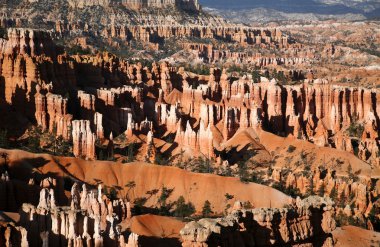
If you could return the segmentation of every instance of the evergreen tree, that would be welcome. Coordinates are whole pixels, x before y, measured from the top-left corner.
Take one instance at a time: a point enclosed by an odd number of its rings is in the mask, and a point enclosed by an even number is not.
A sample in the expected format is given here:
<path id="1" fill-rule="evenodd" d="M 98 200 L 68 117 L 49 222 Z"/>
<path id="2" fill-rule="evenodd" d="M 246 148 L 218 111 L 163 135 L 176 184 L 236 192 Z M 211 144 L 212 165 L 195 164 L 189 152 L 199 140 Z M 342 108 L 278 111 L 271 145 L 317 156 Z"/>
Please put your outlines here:
<path id="1" fill-rule="evenodd" d="M 168 215 L 170 214 L 170 210 L 172 206 L 172 204 L 167 202 L 167 200 L 170 196 L 172 194 L 173 190 L 163 186 L 161 192 L 161 193 L 158 199 L 158 202 L 160 206 L 160 214 L 163 215 Z"/>
<path id="2" fill-rule="evenodd" d="M 349 175 L 352 174 L 352 167 L 350 163 L 347 168 L 347 172 Z"/>
<path id="3" fill-rule="evenodd" d="M 49 133 L 48 134 L 49 146 L 53 148 L 53 155 L 56 155 L 58 145 L 56 136 L 57 130 L 55 125 L 53 128 L 53 129 L 52 133 L 47 132 Z"/>
<path id="4" fill-rule="evenodd" d="M 38 128 L 31 128 L 29 131 L 28 145 L 29 149 L 33 152 L 39 152 L 41 149 L 41 144 L 40 140 L 42 133 L 41 129 L 37 127 Z"/>
<path id="5" fill-rule="evenodd" d="M 239 175 L 240 181 L 245 182 L 249 182 L 249 175 L 247 166 L 245 162 L 239 162 Z"/>
<path id="6" fill-rule="evenodd" d="M 247 201 L 243 203 L 243 208 L 246 209 L 250 209 L 254 208 L 250 201 Z"/>
<path id="7" fill-rule="evenodd" d="M 101 151 L 100 149 L 99 154 L 98 160 L 104 160 L 104 155 L 102 149 Z"/>
<path id="8" fill-rule="evenodd" d="M 8 171 L 8 154 L 6 153 L 2 153 L 0 154 L 1 158 L 5 159 L 4 160 L 4 166 L 6 171 Z"/>
<path id="9" fill-rule="evenodd" d="M 5 130 L 0 130 L 0 148 L 8 148 L 9 144 L 7 134 L 8 134 L 7 130 L 3 129 Z"/>
<path id="10" fill-rule="evenodd" d="M 205 217 L 209 217 L 213 212 L 211 208 L 211 204 L 207 199 L 204 203 L 202 210 L 202 216 Z"/>
<path id="11" fill-rule="evenodd" d="M 195 212 L 195 208 L 193 204 L 189 202 L 190 203 L 186 203 L 184 197 L 182 196 L 180 196 L 175 203 L 176 207 L 176 208 L 174 211 L 174 216 L 179 217 L 186 217 L 191 215 Z"/>
<path id="12" fill-rule="evenodd" d="M 329 197 L 330 195 L 330 197 L 335 203 L 337 200 L 337 191 L 335 187 L 336 186 L 334 186 L 331 191 Z"/>
<path id="13" fill-rule="evenodd" d="M 129 195 L 130 194 L 128 193 L 136 187 L 136 185 L 135 181 L 130 181 L 124 186 L 128 188 L 128 189 L 126 193 L 126 198 L 129 202 L 130 200 Z"/>
<path id="14" fill-rule="evenodd" d="M 319 196 L 323 197 L 325 193 L 325 186 L 323 182 L 320 187 L 318 192 Z"/>
<path id="15" fill-rule="evenodd" d="M 135 142 L 134 142 L 128 145 L 127 155 L 128 157 L 128 162 L 133 162 L 134 160 L 134 156 Z"/>
<path id="16" fill-rule="evenodd" d="M 308 190 L 307 195 L 310 196 L 314 194 L 314 181 L 312 176 L 310 179 L 309 189 L 308 187 Z"/>

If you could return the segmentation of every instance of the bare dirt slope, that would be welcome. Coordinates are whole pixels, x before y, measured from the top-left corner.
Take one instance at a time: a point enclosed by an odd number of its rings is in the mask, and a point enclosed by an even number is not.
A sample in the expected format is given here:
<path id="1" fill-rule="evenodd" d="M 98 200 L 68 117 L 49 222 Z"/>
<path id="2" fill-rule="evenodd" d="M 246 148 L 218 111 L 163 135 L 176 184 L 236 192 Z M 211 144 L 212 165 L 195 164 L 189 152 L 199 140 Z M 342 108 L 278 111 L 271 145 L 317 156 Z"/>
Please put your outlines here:
<path id="1" fill-rule="evenodd" d="M 137 216 L 133 217 L 131 221 L 131 231 L 139 235 L 150 237 L 169 238 L 180 238 L 179 231 L 184 227 L 185 223 L 175 219 L 175 218 L 166 217 L 162 216 L 153 215 L 145 215 Z"/>
<path id="2" fill-rule="evenodd" d="M 334 241 L 336 247 L 351 247 L 368 246 L 375 247 L 380 246 L 380 233 L 372 231 L 367 230 L 353 226 L 346 226 L 338 228 L 333 232 Z"/>
<path id="3" fill-rule="evenodd" d="M 360 175 L 365 176 L 378 177 L 380 173 L 378 169 L 372 169 L 371 165 L 357 158 L 354 154 L 328 147 L 321 147 L 303 140 L 299 140 L 291 136 L 285 137 L 281 137 L 265 131 L 248 128 L 235 134 L 229 141 L 224 144 L 224 148 L 231 147 L 229 148 L 235 147 L 239 150 L 248 145 L 251 145 L 251 148 L 257 150 L 257 155 L 253 159 L 260 161 L 271 159 L 274 161 L 275 166 L 282 167 L 287 166 L 293 169 L 300 169 L 304 168 L 298 164 L 307 165 L 315 168 L 321 165 L 324 165 L 329 168 L 336 170 L 338 175 L 347 175 L 348 166 L 351 165 L 354 172 L 360 170 Z M 289 146 L 293 146 L 294 150 L 289 151 Z M 305 155 L 305 159 L 301 160 L 301 154 Z"/>
<path id="4" fill-rule="evenodd" d="M 146 192 L 165 187 L 173 190 L 168 199 L 170 201 L 176 201 L 178 197 L 183 196 L 185 200 L 193 203 L 199 213 L 206 199 L 210 201 L 214 212 L 223 212 L 227 203 L 233 204 L 235 200 L 248 201 L 255 207 L 281 207 L 290 202 L 291 198 L 281 192 L 266 186 L 253 183 L 241 183 L 238 178 L 224 177 L 208 174 L 198 174 L 185 171 L 178 168 L 152 165 L 140 162 L 125 164 L 112 162 L 96 161 L 87 161 L 75 158 L 60 157 L 56 157 L 46 154 L 34 154 L 19 150 L 0 150 L 9 154 L 9 163 L 12 176 L 27 181 L 33 173 L 61 177 L 68 176 L 92 185 L 95 185 L 100 182 L 107 186 L 119 188 L 121 196 L 126 196 L 128 189 L 125 185 L 129 182 L 134 181 L 137 185 L 129 191 L 128 196 L 132 201 L 136 198 L 144 197 L 148 199 L 145 206 L 153 207 L 157 206 L 157 201 L 159 194 L 148 196 Z M 227 202 L 225 195 L 227 193 L 234 195 L 233 199 Z"/>

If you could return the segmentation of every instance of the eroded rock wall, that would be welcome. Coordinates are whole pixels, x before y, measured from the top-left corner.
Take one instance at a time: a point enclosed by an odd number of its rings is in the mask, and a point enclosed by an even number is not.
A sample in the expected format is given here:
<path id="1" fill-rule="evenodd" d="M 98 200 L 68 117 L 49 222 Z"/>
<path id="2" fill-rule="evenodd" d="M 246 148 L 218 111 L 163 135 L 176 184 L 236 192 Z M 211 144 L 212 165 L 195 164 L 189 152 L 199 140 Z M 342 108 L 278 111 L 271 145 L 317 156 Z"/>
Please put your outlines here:
<path id="1" fill-rule="evenodd" d="M 210 219 L 202 219 L 198 221 L 193 221 L 187 224 L 181 231 L 182 246 L 187 247 L 206 246 L 222 246 L 228 244 L 228 246 L 312 246 L 316 244 L 322 246 L 333 246 L 333 241 L 331 233 L 336 227 L 334 217 L 334 209 L 333 202 L 328 198 L 324 198 L 313 196 L 302 200 L 298 199 L 295 206 L 287 209 L 264 208 L 260 208 L 249 210 L 243 210 L 238 208 L 224 218 Z"/>

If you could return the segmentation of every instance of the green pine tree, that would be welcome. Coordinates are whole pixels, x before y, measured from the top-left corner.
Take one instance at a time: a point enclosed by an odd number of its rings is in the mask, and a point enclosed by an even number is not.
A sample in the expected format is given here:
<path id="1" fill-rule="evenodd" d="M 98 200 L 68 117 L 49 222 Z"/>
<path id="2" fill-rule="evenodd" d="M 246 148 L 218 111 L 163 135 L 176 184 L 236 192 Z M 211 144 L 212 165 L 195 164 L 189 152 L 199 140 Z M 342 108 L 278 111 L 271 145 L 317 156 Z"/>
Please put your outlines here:
<path id="1" fill-rule="evenodd" d="M 207 199 L 204 203 L 202 210 L 202 216 L 205 217 L 209 217 L 212 213 L 213 215 L 213 212 L 211 208 L 211 204 Z"/>

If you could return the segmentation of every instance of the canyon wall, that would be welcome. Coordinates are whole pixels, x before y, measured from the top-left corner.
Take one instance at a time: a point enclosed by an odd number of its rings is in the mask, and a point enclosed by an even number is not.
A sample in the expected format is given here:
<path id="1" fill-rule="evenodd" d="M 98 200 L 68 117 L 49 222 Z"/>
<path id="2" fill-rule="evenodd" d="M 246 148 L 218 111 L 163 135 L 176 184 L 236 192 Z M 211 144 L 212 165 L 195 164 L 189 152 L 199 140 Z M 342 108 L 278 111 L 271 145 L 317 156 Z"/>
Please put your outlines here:
<path id="1" fill-rule="evenodd" d="M 281 57 L 276 57 L 275 55 L 265 56 L 259 53 L 254 53 L 233 51 L 226 49 L 222 46 L 215 46 L 211 44 L 187 43 L 182 44 L 183 49 L 187 51 L 196 52 L 198 58 L 204 61 L 204 62 L 214 64 L 222 61 L 237 64 L 253 65 L 257 67 L 264 68 L 268 66 L 277 66 L 284 65 L 282 66 L 308 65 L 312 62 L 310 61 L 315 58 L 313 51 L 303 51 L 299 44 L 288 44 L 288 36 L 283 36 L 277 32 L 276 35 L 280 36 L 271 36 L 271 41 L 268 42 L 268 39 L 263 35 L 258 33 L 253 39 L 251 43 L 246 43 L 260 45 L 260 47 L 264 47 L 276 45 L 280 48 L 285 48 L 287 52 L 287 56 Z M 295 79 L 299 79 L 296 76 Z"/>
<path id="2" fill-rule="evenodd" d="M 182 246 L 187 247 L 206 246 L 222 246 L 228 244 L 228 246 L 313 246 L 317 245 L 324 246 L 334 246 L 331 233 L 336 227 L 334 216 L 334 209 L 333 202 L 328 198 L 323 198 L 314 196 L 302 200 L 298 199 L 294 207 L 280 209 L 272 208 L 242 209 L 239 201 L 234 205 L 235 209 L 225 217 L 214 219 L 202 219 L 198 221 L 193 221 L 185 225 L 181 232 Z"/>
<path id="3" fill-rule="evenodd" d="M 94 56 L 71 56 L 56 54 L 58 50 L 46 36 L 34 39 L 42 43 L 43 50 L 35 50 L 35 45 L 29 41 L 28 30 L 10 29 L 9 35 L 16 37 L 2 42 L 2 67 L 0 74 L 4 79 L 2 95 L 7 103 L 34 119 L 39 126 L 74 142 L 74 155 L 92 159 L 96 157 L 94 144 L 96 139 L 104 140 L 112 133 L 115 137 L 125 132 L 128 137 L 140 134 L 147 135 L 150 130 L 160 139 L 163 132 L 175 133 L 176 152 L 182 149 L 194 156 L 215 157 L 215 149 L 232 138 L 237 131 L 249 128 L 260 128 L 284 136 L 289 135 L 312 142 L 319 146 L 330 147 L 354 153 L 362 159 L 374 165 L 379 166 L 379 111 L 378 102 L 380 97 L 377 89 L 335 86 L 325 79 L 306 79 L 300 84 L 292 86 L 283 86 L 272 80 L 262 77 L 256 83 L 251 76 L 243 76 L 233 80 L 225 70 L 211 69 L 209 75 L 196 75 L 181 68 L 173 67 L 166 63 L 153 64 L 151 70 L 140 63 L 132 64 L 107 53 L 98 54 Z M 86 90 L 77 90 L 77 84 Z"/>
<path id="4" fill-rule="evenodd" d="M 122 5 L 130 9 L 137 10 L 146 9 L 163 8 L 167 8 L 176 7 L 183 10 L 200 11 L 200 6 L 197 0 L 92 0 L 88 1 L 82 0 L 67 0 L 70 7 L 75 8 L 79 8 L 81 9 L 87 7 L 97 6 L 108 7 L 111 5 L 121 6 Z"/>
<path id="5" fill-rule="evenodd" d="M 111 0 L 67 0 L 67 1 L 72 8 L 82 8 L 86 7 L 97 6 L 107 7 L 112 3 L 117 1 Z"/>
<path id="6" fill-rule="evenodd" d="M 103 28 L 100 34 L 101 38 L 116 38 L 127 41 L 135 40 L 147 43 L 151 43 L 155 44 L 160 43 L 171 38 L 190 38 L 213 39 L 244 45 L 276 46 L 281 48 L 285 48 L 289 46 L 289 37 L 279 30 L 273 29 L 272 30 L 266 29 L 261 30 L 248 27 L 238 26 L 232 26 L 227 24 L 213 25 L 206 26 L 193 24 L 183 25 L 172 23 L 165 23 L 165 19 L 161 21 L 164 23 L 150 23 L 135 25 L 137 24 L 129 24 L 113 23 Z M 60 20 L 56 22 L 55 29 L 59 35 L 68 35 L 72 32 L 74 33 L 80 30 L 90 32 L 95 36 L 99 36 L 98 30 L 94 30 L 82 23 L 72 23 Z M 199 45 L 198 49 L 202 49 L 202 53 L 210 54 L 212 50 L 206 51 L 211 48 L 206 45 Z M 218 57 L 229 56 L 221 52 L 215 52 L 211 55 L 215 61 Z M 184 46 L 195 49 L 197 45 L 184 44 Z M 288 63 L 299 63 L 303 60 L 292 59 L 295 61 L 288 61 Z M 277 62 L 281 63 L 281 60 Z"/>
<path id="7" fill-rule="evenodd" d="M 200 5 L 197 0 L 122 0 L 122 4 L 128 8 L 139 10 L 139 9 L 148 8 L 164 8 L 177 7 L 180 9 L 184 10 L 199 11 L 200 9 Z"/>

